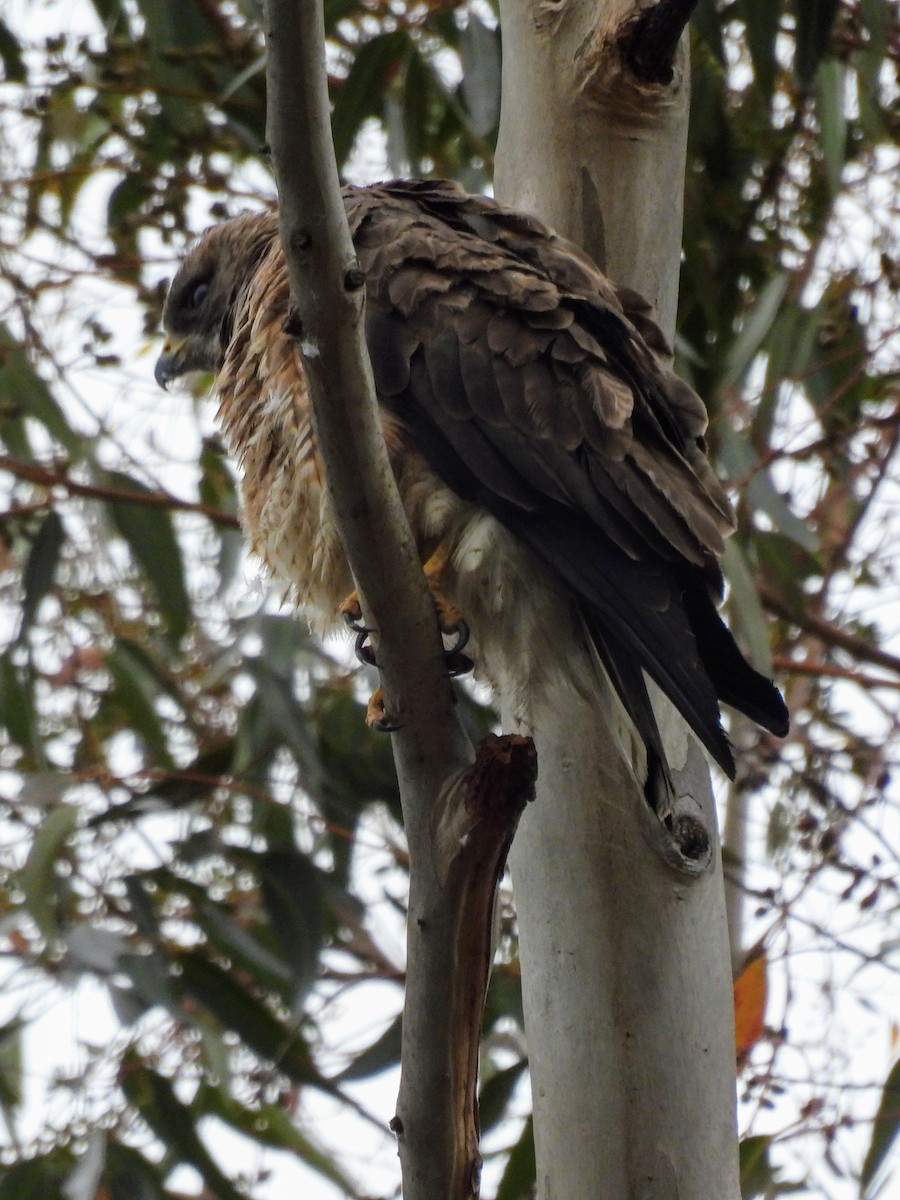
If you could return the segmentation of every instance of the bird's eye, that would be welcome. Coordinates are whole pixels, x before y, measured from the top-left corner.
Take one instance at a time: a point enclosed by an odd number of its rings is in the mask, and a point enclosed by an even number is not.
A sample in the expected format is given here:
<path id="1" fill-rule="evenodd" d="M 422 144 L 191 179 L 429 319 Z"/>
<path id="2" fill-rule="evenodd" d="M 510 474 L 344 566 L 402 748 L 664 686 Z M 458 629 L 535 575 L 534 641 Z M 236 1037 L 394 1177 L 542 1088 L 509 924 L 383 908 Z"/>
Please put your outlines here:
<path id="1" fill-rule="evenodd" d="M 195 285 L 192 290 L 188 293 L 187 302 L 189 307 L 195 309 L 200 307 L 208 295 L 210 288 L 210 284 L 208 280 L 203 280 Z"/>

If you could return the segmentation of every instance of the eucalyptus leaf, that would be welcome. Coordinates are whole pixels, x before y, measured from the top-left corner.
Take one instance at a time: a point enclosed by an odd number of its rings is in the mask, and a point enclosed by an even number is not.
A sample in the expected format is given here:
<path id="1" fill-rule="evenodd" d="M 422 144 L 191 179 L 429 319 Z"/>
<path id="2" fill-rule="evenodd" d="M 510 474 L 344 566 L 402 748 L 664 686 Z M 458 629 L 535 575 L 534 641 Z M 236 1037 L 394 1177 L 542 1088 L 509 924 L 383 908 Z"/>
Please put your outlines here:
<path id="1" fill-rule="evenodd" d="M 188 629 L 191 618 L 191 608 L 185 584 L 183 562 L 170 513 L 158 504 L 147 501 L 150 490 L 142 483 L 120 472 L 107 472 L 102 481 L 109 486 L 134 495 L 134 500 L 114 500 L 107 503 L 107 511 L 116 530 L 124 538 L 157 598 L 167 622 L 167 633 L 172 649 L 176 648 Z"/>
<path id="2" fill-rule="evenodd" d="M 61 518 L 54 509 L 45 516 L 31 545 L 23 576 L 23 600 L 20 613 L 19 639 L 23 639 L 31 628 L 41 602 L 53 587 L 65 538 L 65 534 Z"/>

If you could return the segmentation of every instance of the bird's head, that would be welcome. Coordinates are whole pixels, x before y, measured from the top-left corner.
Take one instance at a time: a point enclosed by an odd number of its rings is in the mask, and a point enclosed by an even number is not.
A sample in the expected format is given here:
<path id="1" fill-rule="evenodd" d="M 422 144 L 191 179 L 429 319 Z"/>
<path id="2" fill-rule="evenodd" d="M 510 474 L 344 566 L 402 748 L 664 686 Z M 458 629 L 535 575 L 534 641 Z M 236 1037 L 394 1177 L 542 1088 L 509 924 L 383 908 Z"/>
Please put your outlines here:
<path id="1" fill-rule="evenodd" d="M 163 388 L 179 377 L 195 371 L 219 372 L 231 336 L 234 314 L 241 294 L 278 233 L 277 216 L 274 212 L 248 214 L 223 222 L 204 233 L 187 255 L 170 286 L 163 309 L 162 324 L 166 339 L 154 371 L 156 382 Z"/>

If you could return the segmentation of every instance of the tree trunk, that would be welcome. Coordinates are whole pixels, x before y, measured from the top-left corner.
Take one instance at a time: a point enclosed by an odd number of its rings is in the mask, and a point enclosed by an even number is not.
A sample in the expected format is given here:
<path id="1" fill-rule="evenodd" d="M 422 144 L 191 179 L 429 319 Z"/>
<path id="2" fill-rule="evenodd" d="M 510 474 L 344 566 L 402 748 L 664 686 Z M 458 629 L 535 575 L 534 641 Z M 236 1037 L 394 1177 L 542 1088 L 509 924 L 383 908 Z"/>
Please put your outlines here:
<path id="1" fill-rule="evenodd" d="M 694 876 L 665 864 L 658 848 L 660 824 L 649 809 L 640 785 L 641 755 L 611 694 L 588 701 L 573 693 L 532 714 L 538 757 L 538 798 L 523 818 L 511 858 L 520 929 L 524 1001 L 533 1088 L 539 1198 L 543 1200 L 736 1200 L 739 1194 L 735 1121 L 735 1067 L 729 949 L 715 816 L 704 755 L 671 706 L 661 699 L 658 710 L 680 797 L 711 835 L 712 865 Z M 669 85 L 638 83 L 625 67 L 617 42 L 634 4 L 580 0 L 501 0 L 504 53 L 503 104 L 496 170 L 497 198 L 534 212 L 589 250 L 610 275 L 640 291 L 657 305 L 664 331 L 672 336 L 677 295 L 688 98 L 686 55 L 680 49 Z M 514 724 L 511 703 L 504 698 L 504 721 Z"/>

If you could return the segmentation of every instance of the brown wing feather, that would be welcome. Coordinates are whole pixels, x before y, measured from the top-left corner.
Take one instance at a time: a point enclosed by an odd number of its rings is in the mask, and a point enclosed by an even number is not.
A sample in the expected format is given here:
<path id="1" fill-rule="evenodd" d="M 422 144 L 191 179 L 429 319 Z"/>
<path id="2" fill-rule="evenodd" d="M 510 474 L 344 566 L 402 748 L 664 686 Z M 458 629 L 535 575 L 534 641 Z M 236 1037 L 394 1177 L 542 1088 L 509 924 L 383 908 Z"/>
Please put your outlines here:
<path id="1" fill-rule="evenodd" d="M 733 523 L 730 507 L 702 452 L 706 413 L 698 397 L 668 371 L 668 350 L 645 300 L 610 283 L 582 252 L 531 218 L 445 183 L 422 182 L 345 190 L 347 214 L 367 283 L 367 328 L 388 448 L 412 528 L 423 548 L 448 535 L 468 554 L 487 511 L 550 568 L 547 596 L 568 595 L 578 608 L 649 751 L 657 759 L 659 742 L 639 667 L 656 679 L 726 770 L 734 765 L 719 720 L 716 693 L 777 732 L 786 728 L 786 713 L 777 692 L 745 663 L 709 599 L 722 583 L 717 560 Z M 254 548 L 293 589 L 299 602 L 325 625 L 352 582 L 337 534 L 312 430 L 306 382 L 295 342 L 284 330 L 290 292 L 273 212 L 228 221 L 205 235 L 176 279 L 167 308 L 167 327 L 174 336 L 156 370 L 161 382 L 195 366 L 216 364 L 222 431 L 242 467 L 245 515 Z M 492 532 L 473 560 L 491 544 L 503 560 L 490 577 L 498 593 L 521 595 L 533 561 Z M 212 318 L 189 339 L 198 319 L 190 314 L 191 281 L 210 276 Z"/>

